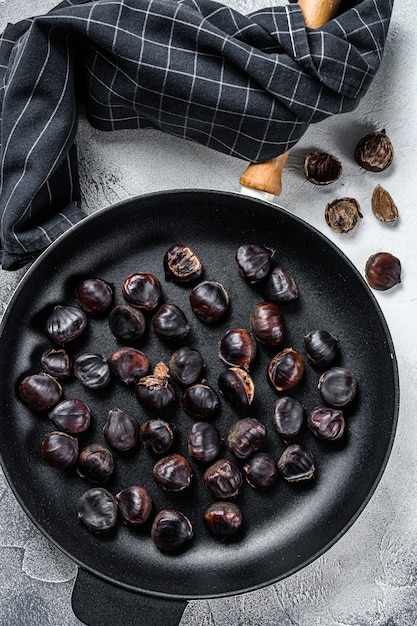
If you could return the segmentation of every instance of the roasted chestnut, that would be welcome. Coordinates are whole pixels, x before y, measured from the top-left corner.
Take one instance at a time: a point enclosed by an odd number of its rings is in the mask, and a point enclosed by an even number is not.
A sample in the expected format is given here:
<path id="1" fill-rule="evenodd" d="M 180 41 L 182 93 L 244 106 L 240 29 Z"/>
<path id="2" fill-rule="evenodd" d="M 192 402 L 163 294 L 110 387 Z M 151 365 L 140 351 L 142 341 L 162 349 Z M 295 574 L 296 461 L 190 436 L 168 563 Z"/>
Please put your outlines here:
<path id="1" fill-rule="evenodd" d="M 32 409 L 39 411 L 49 410 L 60 401 L 62 394 L 62 387 L 53 377 L 45 373 L 33 374 L 25 377 L 20 383 L 18 388 L 21 399 Z"/>
<path id="2" fill-rule="evenodd" d="M 190 463 L 184 456 L 175 453 L 161 459 L 156 463 L 153 469 L 153 475 L 157 485 L 166 491 L 181 491 L 187 488 L 191 483 L 193 473 Z"/>
<path id="3" fill-rule="evenodd" d="M 309 480 L 313 478 L 315 474 L 314 458 L 310 451 L 302 445 L 293 443 L 289 445 L 284 451 L 277 462 L 278 471 L 287 482 L 297 482 L 305 480 Z"/>
<path id="4" fill-rule="evenodd" d="M 203 273 L 203 266 L 201 261 L 188 245 L 180 243 L 172 246 L 167 250 L 164 256 L 163 263 L 166 280 L 181 283 L 189 283 L 194 282 L 200 279 Z"/>
<path id="5" fill-rule="evenodd" d="M 113 456 L 108 448 L 96 443 L 85 446 L 80 452 L 77 467 L 77 472 L 81 477 L 97 483 L 107 481 L 113 474 L 115 467 Z"/>
<path id="6" fill-rule="evenodd" d="M 139 425 L 137 419 L 119 408 L 115 408 L 110 410 L 103 428 L 103 434 L 105 439 L 108 444 L 119 452 L 123 452 L 131 449 L 136 445 L 139 437 Z"/>
<path id="7" fill-rule="evenodd" d="M 170 425 L 164 420 L 154 418 L 156 419 L 150 419 L 140 425 L 140 436 L 146 448 L 152 452 L 159 455 L 166 454 L 172 446 L 174 438 L 174 432 Z"/>
<path id="8" fill-rule="evenodd" d="M 274 249 L 262 245 L 254 244 L 243 244 L 237 248 L 235 258 L 239 272 L 248 282 L 253 283 L 258 282 L 267 276 L 271 269 L 272 263 L 272 258 L 275 253 Z"/>
<path id="9" fill-rule="evenodd" d="M 220 340 L 218 352 L 219 358 L 228 365 L 235 366 L 245 369 L 249 369 L 249 367 L 255 358 L 257 350 L 256 341 L 246 329 L 242 328 L 234 328 L 227 331 Z"/>
<path id="10" fill-rule="evenodd" d="M 278 475 L 278 468 L 275 460 L 272 455 L 266 452 L 257 452 L 245 463 L 243 469 L 246 480 L 254 489 L 266 489 L 271 486 L 276 482 Z"/>
<path id="11" fill-rule="evenodd" d="M 357 383 L 354 373 L 347 369 L 342 367 L 332 367 L 321 375 L 319 380 L 318 387 L 321 396 L 324 402 L 329 405 L 335 407 L 343 407 L 351 403 L 355 399 L 357 388 Z"/>
<path id="12" fill-rule="evenodd" d="M 266 301 L 272 302 L 276 304 L 283 304 L 291 302 L 298 299 L 298 288 L 295 279 L 283 267 L 277 266 L 272 271 L 265 280 L 258 287 L 259 291 Z"/>
<path id="13" fill-rule="evenodd" d="M 302 377 L 304 369 L 304 365 L 303 360 L 300 354 L 291 348 L 285 348 L 271 359 L 268 365 L 268 377 L 273 386 L 279 391 L 283 391 L 292 387 L 298 383 Z"/>
<path id="14" fill-rule="evenodd" d="M 345 421 L 343 413 L 340 409 L 332 408 L 325 406 L 317 406 L 307 415 L 307 423 L 309 427 L 316 436 L 322 439 L 333 441 L 339 440 L 343 435 L 345 431 Z"/>
<path id="15" fill-rule="evenodd" d="M 148 373 L 150 366 L 149 358 L 141 351 L 131 347 L 123 347 L 112 354 L 108 360 L 109 365 L 111 372 L 117 376 L 117 378 L 126 384 L 131 384 L 143 377 Z"/>
<path id="16" fill-rule="evenodd" d="M 222 458 L 216 461 L 204 471 L 203 480 L 205 485 L 210 492 L 215 498 L 226 499 L 235 497 L 240 490 L 243 481 L 241 472 L 235 464 L 230 460 Z"/>
<path id="17" fill-rule="evenodd" d="M 219 455 L 221 447 L 222 440 L 216 427 L 210 423 L 202 421 L 193 423 L 189 430 L 188 437 L 188 451 L 191 457 L 197 461 L 202 462 L 211 462 Z"/>
<path id="18" fill-rule="evenodd" d="M 304 173 L 308 181 L 317 185 L 327 185 L 336 181 L 342 175 L 342 166 L 340 160 L 335 156 L 325 152 L 317 151 L 307 153 L 304 159 Z"/>
<path id="19" fill-rule="evenodd" d="M 304 337 L 304 346 L 308 362 L 314 366 L 321 368 L 325 368 L 331 365 L 335 360 L 338 353 L 338 341 L 336 337 L 326 330 L 318 329 L 307 333 Z"/>
<path id="20" fill-rule="evenodd" d="M 87 318 L 85 312 L 80 308 L 73 306 L 69 306 L 57 305 L 49 316 L 46 323 L 46 333 L 53 343 L 57 345 L 62 345 L 76 338 L 84 331 L 87 326 Z"/>
<path id="21" fill-rule="evenodd" d="M 216 323 L 223 319 L 227 312 L 229 307 L 230 300 L 227 292 L 223 285 L 218 282 L 212 281 L 205 281 L 200 283 L 191 290 L 189 297 L 191 307 L 196 316 L 205 323 Z"/>
<path id="22" fill-rule="evenodd" d="M 169 369 L 162 361 L 155 366 L 153 374 L 144 377 L 138 380 L 135 386 L 135 394 L 138 401 L 145 409 L 152 411 L 162 411 L 170 407 L 175 403 L 176 395 L 174 386 L 170 382 Z"/>
<path id="23" fill-rule="evenodd" d="M 91 532 L 98 533 L 102 533 L 107 532 L 113 528 L 117 522 L 117 505 L 116 500 L 112 494 L 107 490 L 101 487 L 96 487 L 89 490 L 82 495 L 78 502 L 77 509 L 77 514 L 78 518 Z"/>
<path id="24" fill-rule="evenodd" d="M 44 352 L 41 357 L 40 362 L 43 371 L 52 376 L 59 379 L 66 379 L 72 376 L 72 359 L 62 347 L 58 349 L 51 349 Z"/>
<path id="25" fill-rule="evenodd" d="M 43 459 L 50 465 L 59 469 L 67 469 L 73 467 L 77 462 L 79 455 L 79 449 L 77 439 L 68 434 L 63 432 L 54 431 L 47 434 L 44 438 L 42 443 L 41 452 Z"/>
<path id="26" fill-rule="evenodd" d="M 235 535 L 242 527 L 243 518 L 241 510 L 235 503 L 229 502 L 215 502 L 207 508 L 203 515 L 204 522 L 210 532 L 216 539 L 225 540 Z"/>
<path id="27" fill-rule="evenodd" d="M 142 272 L 140 273 L 135 273 L 129 276 L 123 281 L 122 288 L 122 295 L 126 302 L 131 305 L 147 311 L 154 311 L 159 304 L 162 294 L 161 284 L 158 278 L 150 273 Z"/>
<path id="28" fill-rule="evenodd" d="M 368 283 L 372 289 L 385 291 L 390 289 L 401 282 L 401 263 L 399 259 L 390 253 L 384 252 L 380 252 L 370 256 L 367 261 L 365 267 L 365 276 Z"/>
<path id="29" fill-rule="evenodd" d="M 255 393 L 255 386 L 251 377 L 247 371 L 241 368 L 235 367 L 231 367 L 221 372 L 218 379 L 218 387 L 228 404 L 238 413 L 242 414 L 246 412 L 252 403 Z"/>
<path id="30" fill-rule="evenodd" d="M 77 357 L 74 362 L 74 373 L 77 379 L 85 386 L 92 389 L 100 389 L 106 386 L 110 380 L 110 368 L 107 360 L 103 355 L 91 353 L 84 353 Z"/>
<path id="31" fill-rule="evenodd" d="M 76 288 L 76 296 L 79 304 L 84 310 L 92 315 L 99 315 L 105 313 L 111 306 L 113 298 L 113 291 L 111 286 L 103 280 L 98 278 L 88 278 L 79 283 Z"/>
<path id="32" fill-rule="evenodd" d="M 246 459 L 259 449 L 266 437 L 266 426 L 256 418 L 247 417 L 239 420 L 232 424 L 229 429 L 226 440 L 228 449 L 239 459 Z"/>
<path id="33" fill-rule="evenodd" d="M 48 416 L 55 424 L 61 430 L 67 433 L 74 434 L 78 434 L 85 431 L 89 427 L 91 419 L 91 411 L 85 402 L 79 399 L 72 398 L 70 399 L 63 400 L 56 405 L 49 414 Z"/>
<path id="34" fill-rule="evenodd" d="M 160 339 L 177 340 L 181 340 L 190 332 L 190 326 L 185 314 L 180 307 L 174 304 L 162 304 L 161 306 L 154 315 L 152 319 L 152 330 Z"/>
<path id="35" fill-rule="evenodd" d="M 356 160 L 359 165 L 367 170 L 375 172 L 380 172 L 388 168 L 392 162 L 394 154 L 394 149 L 390 139 L 386 134 L 385 128 L 384 130 L 371 132 L 360 139 L 355 148 L 354 155 Z"/>
<path id="36" fill-rule="evenodd" d="M 142 338 L 146 329 L 146 321 L 142 311 L 129 305 L 121 304 L 114 307 L 110 312 L 108 318 L 108 324 L 114 336 L 123 341 L 133 341 Z"/>
<path id="37" fill-rule="evenodd" d="M 257 340 L 264 344 L 274 346 L 280 344 L 283 340 L 285 333 L 285 323 L 281 310 L 278 305 L 270 302 L 263 302 L 256 305 L 252 311 L 250 317 L 250 325 L 251 331 Z"/>
<path id="38" fill-rule="evenodd" d="M 218 413 L 220 409 L 220 400 L 214 389 L 205 383 L 196 383 L 185 390 L 182 397 L 182 407 L 188 414 L 196 418 L 207 420 L 213 419 Z"/>
<path id="39" fill-rule="evenodd" d="M 120 515 L 125 523 L 131 525 L 136 526 L 144 524 L 149 519 L 152 509 L 152 499 L 148 492 L 144 487 L 138 485 L 134 485 L 128 487 L 117 493 L 115 497 Z"/>
<path id="40" fill-rule="evenodd" d="M 169 363 L 169 369 L 173 378 L 181 385 L 188 386 L 197 382 L 201 377 L 205 368 L 204 360 L 200 352 L 196 349 L 189 346 L 183 346 L 174 352 L 171 357 Z"/>
<path id="41" fill-rule="evenodd" d="M 300 431 L 304 422 L 305 410 L 300 401 L 295 398 L 288 396 L 282 396 L 275 401 L 273 405 L 272 418 L 273 425 L 277 433 L 285 440 L 290 440 L 296 436 Z"/>
<path id="42" fill-rule="evenodd" d="M 171 552 L 176 551 L 184 547 L 193 537 L 193 531 L 191 522 L 185 515 L 178 511 L 173 509 L 163 509 L 156 515 L 151 528 L 151 537 L 158 550 Z"/>

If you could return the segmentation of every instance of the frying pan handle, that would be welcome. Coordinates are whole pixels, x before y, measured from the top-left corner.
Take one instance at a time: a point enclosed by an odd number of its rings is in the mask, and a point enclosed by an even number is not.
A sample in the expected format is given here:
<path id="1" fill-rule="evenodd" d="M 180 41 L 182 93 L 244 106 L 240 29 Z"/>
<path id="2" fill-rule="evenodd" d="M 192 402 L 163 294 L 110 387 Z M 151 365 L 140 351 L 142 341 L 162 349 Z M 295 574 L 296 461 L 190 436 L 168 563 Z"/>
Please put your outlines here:
<path id="1" fill-rule="evenodd" d="M 79 620 L 88 626 L 123 626 L 133 624 L 137 626 L 178 626 L 187 604 L 186 600 L 176 600 L 146 595 L 127 590 L 98 578 L 79 568 L 72 595 L 72 609 Z"/>
<path id="2" fill-rule="evenodd" d="M 282 173 L 289 155 L 289 151 L 274 158 L 261 163 L 254 163 L 250 164 L 240 178 L 240 183 L 242 186 L 268 193 L 277 196 L 281 194 L 282 190 Z M 319 28 L 336 16 L 340 5 L 340 0 L 299 0 L 298 2 L 303 14 L 305 25 L 310 28 Z"/>

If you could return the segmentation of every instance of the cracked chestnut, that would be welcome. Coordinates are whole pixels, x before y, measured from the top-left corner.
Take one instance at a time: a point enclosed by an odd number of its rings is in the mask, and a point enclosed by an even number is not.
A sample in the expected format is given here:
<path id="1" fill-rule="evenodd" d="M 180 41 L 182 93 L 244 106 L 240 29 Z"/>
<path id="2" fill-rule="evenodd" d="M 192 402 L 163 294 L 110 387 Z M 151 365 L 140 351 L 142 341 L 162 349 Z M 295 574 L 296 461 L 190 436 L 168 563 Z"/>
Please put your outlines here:
<path id="1" fill-rule="evenodd" d="M 233 461 L 223 458 L 216 461 L 204 472 L 203 479 L 205 485 L 212 495 L 216 498 L 225 499 L 232 498 L 238 494 L 243 482 L 242 475 L 240 471 Z"/>
<path id="2" fill-rule="evenodd" d="M 94 443 L 85 446 L 80 452 L 79 454 L 77 466 L 77 472 L 81 477 L 97 483 L 106 481 L 113 475 L 115 467 L 113 456 L 109 449 L 100 444 Z"/>
<path id="3" fill-rule="evenodd" d="M 108 318 L 108 323 L 111 331 L 116 338 L 127 342 L 141 339 L 145 333 L 146 327 L 146 321 L 144 316 L 140 309 L 136 309 L 132 306 L 125 304 L 121 304 L 115 306 L 110 312 Z"/>
<path id="4" fill-rule="evenodd" d="M 124 383 L 128 385 L 133 383 L 143 377 L 148 373 L 150 366 L 149 358 L 141 351 L 131 347 L 123 347 L 112 354 L 108 360 L 110 369 L 113 374 Z"/>
<path id="5" fill-rule="evenodd" d="M 76 288 L 76 297 L 80 306 L 88 313 L 92 315 L 99 315 L 105 313 L 111 306 L 113 299 L 113 291 L 111 285 L 99 278 L 88 278 L 79 283 Z"/>
<path id="6" fill-rule="evenodd" d="M 170 425 L 165 420 L 155 418 L 146 421 L 140 425 L 140 436 L 142 441 L 146 448 L 155 454 L 159 455 L 166 454 L 171 449 L 174 438 L 174 432 Z"/>
<path id="7" fill-rule="evenodd" d="M 151 536 L 152 540 L 158 549 L 162 551 L 173 552 L 182 549 L 193 538 L 193 529 L 190 520 L 182 513 L 174 509 L 163 509 L 156 515 L 151 528 Z"/>
<path id="8" fill-rule="evenodd" d="M 91 420 L 91 412 L 88 406 L 84 401 L 74 398 L 62 400 L 49 412 L 48 416 L 55 424 L 61 430 L 67 433 L 74 434 L 78 434 L 85 431 L 89 427 Z"/>
<path id="9" fill-rule="evenodd" d="M 161 306 L 154 315 L 151 322 L 153 331 L 160 339 L 175 340 L 181 340 L 190 332 L 190 326 L 186 316 L 181 308 L 174 304 L 165 303 Z"/>
<path id="10" fill-rule="evenodd" d="M 103 428 L 103 434 L 106 441 L 110 446 L 120 452 L 123 452 L 131 449 L 136 445 L 139 437 L 139 425 L 137 419 L 119 408 L 114 408 L 109 411 L 109 413 Z"/>
<path id="11" fill-rule="evenodd" d="M 203 266 L 201 261 L 189 246 L 179 243 L 172 246 L 167 250 L 164 256 L 163 264 L 166 280 L 181 283 L 189 283 L 194 282 L 200 279 L 203 273 Z"/>
<path id="12" fill-rule="evenodd" d="M 191 465 L 185 457 L 179 454 L 175 453 L 158 460 L 153 469 L 153 476 L 157 485 L 166 491 L 175 492 L 181 491 L 190 486 L 193 474 Z"/>
<path id="13" fill-rule="evenodd" d="M 130 305 L 148 311 L 152 311 L 156 309 L 161 299 L 162 293 L 161 285 L 159 279 L 153 274 L 146 272 L 139 272 L 129 276 L 123 281 L 122 288 L 122 295 L 125 301 Z"/>
<path id="14" fill-rule="evenodd" d="M 334 407 L 343 407 L 353 402 L 357 391 L 357 382 L 355 376 L 352 371 L 342 367 L 333 367 L 322 374 L 319 379 L 318 388 L 323 401 L 327 404 Z"/>
<path id="15" fill-rule="evenodd" d="M 232 366 L 236 366 L 247 370 L 255 358 L 257 351 L 256 341 L 246 329 L 242 328 L 234 328 L 229 330 L 224 334 L 219 343 L 218 354 L 220 359 L 225 363 Z"/>
<path id="16" fill-rule="evenodd" d="M 235 503 L 229 502 L 215 502 L 207 508 L 203 515 L 204 522 L 213 537 L 222 541 L 234 536 L 238 533 L 242 526 L 243 518 L 241 510 Z"/>
<path id="17" fill-rule="evenodd" d="M 303 374 L 304 368 L 303 360 L 300 354 L 291 348 L 286 348 L 271 358 L 268 367 L 268 377 L 273 386 L 279 391 L 283 391 L 296 385 L 301 379 Z"/>
<path id="18" fill-rule="evenodd" d="M 191 457 L 197 461 L 206 463 L 211 462 L 219 455 L 221 447 L 222 440 L 217 429 L 213 424 L 206 422 L 196 422 L 190 426 L 188 437 L 188 451 Z"/>
<path id="19" fill-rule="evenodd" d="M 200 283 L 191 290 L 189 297 L 191 307 L 195 315 L 202 321 L 210 324 L 218 322 L 224 318 L 229 308 L 230 299 L 227 292 L 223 285 L 215 281 L 205 281 Z"/>
<path id="20" fill-rule="evenodd" d="M 200 352 L 196 349 L 189 346 L 183 346 L 173 353 L 169 361 L 169 369 L 175 381 L 184 386 L 188 386 L 197 382 L 202 376 L 205 366 L 204 360 Z"/>
<path id="21" fill-rule="evenodd" d="M 57 349 L 51 349 L 44 352 L 41 357 L 40 362 L 42 370 L 46 373 L 58 379 L 66 379 L 70 378 L 73 372 L 72 367 L 72 360 L 68 353 L 62 348 Z"/>
<path id="22" fill-rule="evenodd" d="M 62 345 L 77 338 L 87 327 L 87 317 L 85 312 L 79 307 L 71 306 L 56 305 L 51 313 L 48 317 L 46 324 L 46 332 L 48 336 L 55 345 Z"/>
<path id="23" fill-rule="evenodd" d="M 47 434 L 44 438 L 42 443 L 41 452 L 43 459 L 50 465 L 59 469 L 67 469 L 75 466 L 79 457 L 79 451 L 78 442 L 76 438 L 66 433 L 57 431 L 54 431 Z"/>
<path id="24" fill-rule="evenodd" d="M 245 244 L 238 247 L 236 251 L 235 258 L 239 273 L 250 283 L 256 283 L 260 281 L 268 275 L 272 266 L 272 259 L 275 253 L 275 250 L 266 246 L 255 244 Z"/>
<path id="25" fill-rule="evenodd" d="M 249 408 L 253 401 L 255 393 L 255 386 L 251 377 L 247 371 L 241 368 L 235 367 L 231 367 L 221 372 L 218 379 L 218 387 L 228 404 L 238 413 L 245 413 Z"/>
<path id="26" fill-rule="evenodd" d="M 317 185 L 327 185 L 336 181 L 342 175 L 342 165 L 339 159 L 333 155 L 325 152 L 317 151 L 306 154 L 304 161 L 304 173 L 308 181 Z"/>
<path id="27" fill-rule="evenodd" d="M 257 452 L 245 463 L 243 469 L 245 477 L 249 485 L 256 489 L 266 489 L 272 486 L 276 482 L 278 475 L 278 468 L 275 459 L 268 452 Z"/>
<path id="28" fill-rule="evenodd" d="M 262 422 L 255 418 L 248 417 L 239 420 L 231 425 L 228 432 L 226 441 L 228 449 L 239 459 L 246 459 L 261 447 L 266 437 L 266 427 Z"/>
<path id="29" fill-rule="evenodd" d="M 307 423 L 312 432 L 319 438 L 331 441 L 336 441 L 342 438 L 345 431 L 345 421 L 343 413 L 340 409 L 331 408 L 327 406 L 317 406 L 307 415 Z"/>
<path id="30" fill-rule="evenodd" d="M 152 499 L 147 490 L 143 487 L 139 485 L 132 485 L 117 493 L 115 497 L 120 515 L 125 523 L 129 525 L 136 526 L 144 524 L 149 519 L 152 509 Z"/>
<path id="31" fill-rule="evenodd" d="M 19 384 L 18 388 L 21 399 L 32 409 L 39 411 L 49 410 L 53 407 L 61 400 L 62 394 L 62 388 L 58 381 L 50 375 L 45 373 L 33 374 L 25 377 Z"/>
<path id="32" fill-rule="evenodd" d="M 86 527 L 90 531 L 98 534 L 110 531 L 116 525 L 118 512 L 116 500 L 112 494 L 107 490 L 101 487 L 95 487 L 84 493 L 80 498 L 77 505 L 77 517 Z"/>
<path id="33" fill-rule="evenodd" d="M 197 383 L 186 388 L 182 396 L 182 406 L 185 412 L 198 419 L 209 420 L 213 419 L 218 413 L 220 409 L 220 400 L 215 390 L 209 385 L 205 383 Z"/>
<path id="34" fill-rule="evenodd" d="M 315 469 L 314 458 L 311 452 L 302 445 L 293 443 L 289 445 L 284 451 L 277 462 L 278 471 L 287 482 L 296 482 L 313 479 L 315 473 Z"/>
<path id="35" fill-rule="evenodd" d="M 138 401 L 145 409 L 152 411 L 163 411 L 171 407 L 175 403 L 176 393 L 174 386 L 170 382 L 169 368 L 163 362 L 159 362 L 154 368 L 154 372 L 138 380 L 135 386 L 135 394 Z"/>
<path id="36" fill-rule="evenodd" d="M 92 389 L 100 389 L 106 386 L 110 380 L 110 368 L 107 360 L 103 355 L 91 353 L 84 353 L 77 357 L 74 362 L 74 373 L 77 379 L 85 386 Z"/>
<path id="37" fill-rule="evenodd" d="M 283 341 L 285 333 L 285 323 L 281 310 L 278 305 L 270 302 L 263 302 L 258 304 L 252 309 L 250 317 L 250 325 L 251 331 L 257 340 L 266 345 L 278 345 Z"/>

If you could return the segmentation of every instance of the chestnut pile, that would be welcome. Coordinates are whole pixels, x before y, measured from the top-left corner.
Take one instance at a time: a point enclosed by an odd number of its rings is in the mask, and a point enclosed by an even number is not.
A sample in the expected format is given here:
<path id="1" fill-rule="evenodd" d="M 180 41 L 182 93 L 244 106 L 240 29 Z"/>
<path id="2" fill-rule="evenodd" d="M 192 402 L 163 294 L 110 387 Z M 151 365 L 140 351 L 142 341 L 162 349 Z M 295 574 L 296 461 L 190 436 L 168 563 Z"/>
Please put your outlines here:
<path id="1" fill-rule="evenodd" d="M 123 304 L 115 304 L 114 287 L 96 276 L 79 282 L 75 294 L 76 304 L 58 304 L 47 317 L 45 333 L 53 345 L 42 354 L 38 372 L 22 377 L 17 386 L 21 398 L 33 411 L 46 413 L 56 429 L 47 433 L 40 445 L 42 459 L 54 468 L 71 471 L 93 485 L 79 499 L 77 512 L 79 520 L 93 533 L 104 533 L 115 527 L 119 519 L 133 527 L 149 522 L 152 541 L 162 552 L 174 552 L 186 546 L 193 535 L 192 523 L 184 513 L 174 508 L 162 508 L 151 518 L 155 504 L 145 485 L 133 484 L 114 494 L 102 485 L 114 476 L 118 455 L 134 449 L 140 442 L 154 460 L 151 480 L 158 488 L 173 495 L 187 490 L 199 477 L 214 501 L 206 510 L 199 513 L 212 537 L 223 541 L 237 535 L 244 523 L 244 513 L 234 500 L 245 483 L 255 490 L 268 490 L 280 477 L 291 483 L 313 479 L 316 469 L 313 454 L 296 439 L 305 424 L 317 438 L 329 441 L 341 440 L 346 429 L 343 409 L 354 401 L 358 384 L 352 371 L 334 364 L 340 351 L 337 338 L 325 329 L 312 330 L 304 336 L 304 357 L 291 347 L 283 347 L 286 325 L 283 309 L 299 297 L 295 279 L 282 267 L 273 264 L 274 250 L 259 244 L 245 244 L 238 247 L 235 257 L 238 272 L 262 299 L 241 326 L 222 331 L 216 355 L 224 365 L 215 387 L 207 382 L 204 356 L 198 349 L 183 342 L 192 328 L 182 308 L 171 302 L 164 302 L 161 282 L 154 273 L 142 272 L 127 276 L 120 287 Z M 198 323 L 218 326 L 225 323 L 230 304 L 228 292 L 219 281 L 203 280 L 204 265 L 191 248 L 184 244 L 175 244 L 168 249 L 163 260 L 165 280 L 182 284 Z M 122 408 L 111 406 L 102 426 L 102 440 L 81 444 L 81 438 L 96 417 L 86 402 L 78 397 L 64 397 L 65 381 L 76 380 L 83 387 L 99 392 L 113 381 L 129 389 L 146 416 L 142 422 Z M 85 352 L 74 357 L 68 350 L 68 344 L 82 336 L 89 324 L 89 317 L 107 318 L 109 332 L 120 345 L 108 358 L 97 352 Z M 250 414 L 256 392 L 251 373 L 257 352 L 263 345 L 273 350 L 265 375 L 276 397 L 268 417 Z M 299 383 L 307 366 L 318 372 L 318 388 L 323 403 L 307 412 L 301 402 L 286 392 Z M 183 414 L 190 418 L 187 436 L 187 456 L 175 449 L 175 427 L 165 418 L 179 398 Z M 152 342 L 152 337 L 168 342 L 172 349 L 169 360 L 156 362 L 153 366 L 146 352 L 130 345 L 139 339 Z M 267 435 L 268 421 L 284 448 L 277 459 L 263 448 Z M 225 433 L 220 433 L 215 421 L 224 405 L 233 415 Z"/>

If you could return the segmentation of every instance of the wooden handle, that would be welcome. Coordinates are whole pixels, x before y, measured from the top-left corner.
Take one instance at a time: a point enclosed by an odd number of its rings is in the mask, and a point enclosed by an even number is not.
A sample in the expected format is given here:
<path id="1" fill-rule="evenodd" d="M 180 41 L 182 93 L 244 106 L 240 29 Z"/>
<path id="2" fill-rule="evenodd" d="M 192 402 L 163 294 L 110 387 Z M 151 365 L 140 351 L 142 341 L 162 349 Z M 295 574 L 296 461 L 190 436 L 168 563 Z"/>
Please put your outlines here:
<path id="1" fill-rule="evenodd" d="M 256 163 L 250 164 L 240 178 L 241 185 L 269 193 L 277 196 L 281 194 L 282 190 L 282 173 L 289 154 L 289 150 L 287 152 L 262 163 Z M 299 0 L 298 3 L 302 11 L 305 23 L 308 28 L 319 28 L 337 15 L 341 0 Z"/>

